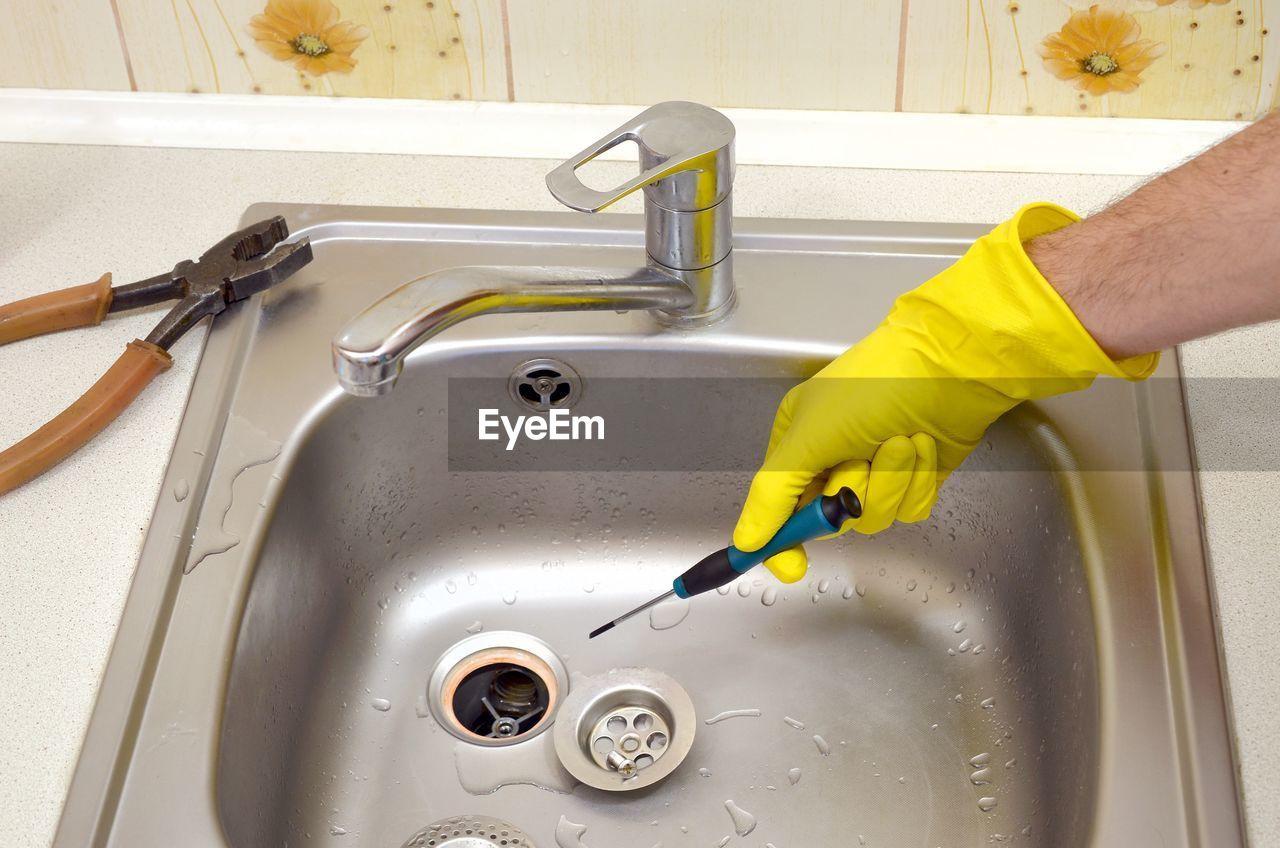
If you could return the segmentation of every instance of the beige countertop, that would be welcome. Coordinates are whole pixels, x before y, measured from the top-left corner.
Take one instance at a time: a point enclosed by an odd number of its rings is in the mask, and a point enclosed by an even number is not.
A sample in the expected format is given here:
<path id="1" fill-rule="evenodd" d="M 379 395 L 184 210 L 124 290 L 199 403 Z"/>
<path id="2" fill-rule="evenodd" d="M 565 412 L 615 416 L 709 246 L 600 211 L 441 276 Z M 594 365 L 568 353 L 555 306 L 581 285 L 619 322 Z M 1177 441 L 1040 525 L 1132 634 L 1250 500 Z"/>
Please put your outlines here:
<path id="1" fill-rule="evenodd" d="M 0 499 L 0 717 L 0 809 L 6 812 L 6 844 L 15 848 L 50 844 L 183 408 L 202 337 L 195 332 L 174 347 L 175 365 L 94 442 L 47 475 Z M 510 209 L 558 209 L 542 184 L 549 163 L 532 160 L 0 144 L 0 303 L 95 278 L 109 269 L 120 283 L 150 276 L 200 252 L 233 228 L 246 207 L 258 201 Z M 1280 511 L 1273 494 L 1280 483 L 1280 471 L 1203 471 L 1202 488 L 1252 845 L 1280 845 L 1280 729 L 1272 714 L 1280 696 L 1280 618 L 1269 607 L 1275 597 Z M 988 222 L 1002 219 L 1028 200 L 1051 199 L 1082 212 L 1098 208 L 1137 181 L 1132 177 L 876 170 L 742 166 L 734 192 L 737 215 L 923 221 Z M 67 405 L 116 359 L 127 340 L 147 334 L 161 312 L 150 310 L 109 320 L 104 325 L 0 348 L 3 397 L 0 403 L 0 445 L 13 444 Z M 1280 323 L 1224 335 L 1183 348 L 1187 375 L 1280 377 Z M 1190 409 L 1202 468 L 1229 446 L 1277 437 L 1232 426 L 1192 392 Z M 1258 420 L 1280 421 L 1280 409 L 1269 409 Z"/>

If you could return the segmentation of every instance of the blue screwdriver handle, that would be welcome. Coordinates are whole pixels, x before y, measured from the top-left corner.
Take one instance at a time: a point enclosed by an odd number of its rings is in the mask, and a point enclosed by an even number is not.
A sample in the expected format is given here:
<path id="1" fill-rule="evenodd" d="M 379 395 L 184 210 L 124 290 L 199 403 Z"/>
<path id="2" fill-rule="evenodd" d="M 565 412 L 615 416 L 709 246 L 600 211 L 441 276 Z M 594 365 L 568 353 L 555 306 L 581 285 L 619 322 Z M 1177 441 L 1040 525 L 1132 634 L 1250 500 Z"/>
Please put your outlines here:
<path id="1" fill-rule="evenodd" d="M 745 552 L 733 546 L 722 549 L 706 557 L 674 580 L 672 588 L 679 598 L 688 598 L 725 585 L 774 555 L 816 538 L 837 532 L 846 520 L 859 517 L 863 508 L 852 490 L 846 487 L 833 495 L 818 497 L 795 512 L 763 547 L 756 551 Z"/>

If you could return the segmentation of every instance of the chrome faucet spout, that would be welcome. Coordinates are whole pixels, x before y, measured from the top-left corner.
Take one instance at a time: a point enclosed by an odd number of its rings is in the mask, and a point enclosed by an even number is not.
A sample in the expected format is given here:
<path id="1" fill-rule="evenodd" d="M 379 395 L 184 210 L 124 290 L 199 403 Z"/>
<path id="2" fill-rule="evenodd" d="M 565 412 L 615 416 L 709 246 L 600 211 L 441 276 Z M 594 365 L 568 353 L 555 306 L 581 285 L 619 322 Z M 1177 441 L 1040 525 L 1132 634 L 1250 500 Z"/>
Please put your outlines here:
<path id="1" fill-rule="evenodd" d="M 604 310 L 682 310 L 694 303 L 694 293 L 683 280 L 649 266 L 617 269 L 557 267 L 469 266 L 439 270 L 408 282 L 368 307 L 345 326 L 333 343 L 333 362 L 340 384 L 349 393 L 360 396 L 375 396 L 389 393 L 399 375 L 405 357 L 415 348 L 456 323 L 486 313 Z"/>
<path id="2" fill-rule="evenodd" d="M 734 126 L 723 114 L 700 104 L 672 101 L 652 106 L 551 171 L 546 178 L 549 191 L 567 207 L 594 213 L 635 191 L 644 192 L 646 261 L 645 267 L 616 269 L 480 266 L 446 269 L 409 281 L 357 315 L 332 342 L 334 365 L 341 386 L 352 395 L 375 396 L 391 391 L 405 357 L 414 348 L 457 322 L 488 312 L 532 312 L 582 310 L 648 310 L 665 326 L 696 327 L 716 322 L 731 312 L 736 302 L 732 255 L 732 190 L 734 175 Z M 575 172 L 583 165 L 623 141 L 635 141 L 639 153 L 641 173 L 610 190 L 599 191 L 583 184 Z"/>

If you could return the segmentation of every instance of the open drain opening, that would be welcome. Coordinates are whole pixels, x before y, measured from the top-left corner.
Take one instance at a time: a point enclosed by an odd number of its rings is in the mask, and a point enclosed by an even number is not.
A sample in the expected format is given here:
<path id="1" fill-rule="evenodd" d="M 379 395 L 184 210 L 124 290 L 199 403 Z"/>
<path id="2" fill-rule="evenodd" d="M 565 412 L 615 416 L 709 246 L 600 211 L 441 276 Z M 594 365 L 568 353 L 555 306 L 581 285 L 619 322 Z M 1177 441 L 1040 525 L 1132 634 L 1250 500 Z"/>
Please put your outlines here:
<path id="1" fill-rule="evenodd" d="M 549 728 L 568 689 L 568 676 L 563 664 L 547 644 L 530 635 L 511 631 L 492 631 L 473 635 L 453 645 L 438 660 L 428 683 L 427 700 L 431 713 L 446 730 L 459 739 L 481 746 L 517 745 Z"/>
<path id="2" fill-rule="evenodd" d="M 478 736 L 494 739 L 514 738 L 533 728 L 551 703 L 547 683 L 530 669 L 511 663 L 497 663 L 478 668 L 465 676 L 456 688 L 452 701 L 452 710 L 459 724 Z"/>

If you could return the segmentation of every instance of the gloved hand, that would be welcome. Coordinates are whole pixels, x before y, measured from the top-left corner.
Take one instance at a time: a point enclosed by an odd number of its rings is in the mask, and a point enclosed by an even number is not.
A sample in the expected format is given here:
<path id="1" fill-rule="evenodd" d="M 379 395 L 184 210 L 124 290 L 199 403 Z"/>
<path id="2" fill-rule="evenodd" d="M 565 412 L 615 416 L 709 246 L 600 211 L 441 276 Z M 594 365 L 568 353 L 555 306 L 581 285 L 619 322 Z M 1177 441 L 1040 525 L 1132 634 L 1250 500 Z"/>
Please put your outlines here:
<path id="1" fill-rule="evenodd" d="M 1019 402 L 1086 388 L 1099 373 L 1135 380 L 1146 378 L 1158 364 L 1158 353 L 1115 362 L 1106 355 L 1024 253 L 1023 242 L 1079 220 L 1070 212 L 1052 204 L 1029 205 L 977 242 L 955 264 L 921 286 L 899 297 L 881 325 L 810 379 L 790 390 L 779 405 L 762 468 L 755 476 L 734 533 L 733 544 L 745 552 L 763 547 L 798 505 L 818 495 L 851 486 L 865 507 L 862 516 L 840 528 L 870 534 L 886 529 L 895 520 L 916 522 L 928 517 L 940 485 L 980 441 L 989 425 Z M 783 583 L 799 580 L 808 568 L 803 548 L 795 548 L 769 559 L 765 564 Z"/>

